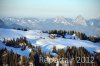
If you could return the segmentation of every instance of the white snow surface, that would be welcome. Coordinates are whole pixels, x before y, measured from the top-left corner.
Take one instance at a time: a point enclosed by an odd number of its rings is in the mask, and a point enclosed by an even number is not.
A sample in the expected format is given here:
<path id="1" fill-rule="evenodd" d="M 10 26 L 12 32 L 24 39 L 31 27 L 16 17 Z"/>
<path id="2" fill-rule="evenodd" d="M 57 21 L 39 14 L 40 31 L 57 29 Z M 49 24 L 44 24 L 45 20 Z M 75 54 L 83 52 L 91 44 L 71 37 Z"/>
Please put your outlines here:
<path id="1" fill-rule="evenodd" d="M 9 39 L 20 37 L 26 37 L 29 42 L 33 44 L 31 45 L 37 46 L 41 46 L 41 47 L 43 51 L 48 53 L 49 52 L 53 55 L 57 55 L 53 53 L 52 54 L 52 50 L 53 46 L 56 46 L 57 49 L 66 48 L 68 46 L 84 47 L 89 51 L 91 52 L 96 51 L 96 52 L 100 52 L 100 43 L 95 43 L 85 40 L 73 39 L 69 39 L 69 37 L 73 37 L 68 35 L 68 39 L 67 37 L 65 38 L 61 38 L 61 37 L 53 39 L 48 37 L 50 35 L 46 33 L 42 33 L 42 31 L 40 30 L 34 30 L 24 31 L 12 29 L 6 29 L 0 28 L 0 48 L 5 48 L 5 47 L 9 50 L 11 50 L 12 49 L 15 53 L 25 56 L 29 57 L 28 56 L 31 51 L 31 49 L 27 48 L 25 48 L 27 49 L 23 51 L 22 52 L 20 48 L 16 48 L 5 46 L 2 42 L 4 38 Z"/>

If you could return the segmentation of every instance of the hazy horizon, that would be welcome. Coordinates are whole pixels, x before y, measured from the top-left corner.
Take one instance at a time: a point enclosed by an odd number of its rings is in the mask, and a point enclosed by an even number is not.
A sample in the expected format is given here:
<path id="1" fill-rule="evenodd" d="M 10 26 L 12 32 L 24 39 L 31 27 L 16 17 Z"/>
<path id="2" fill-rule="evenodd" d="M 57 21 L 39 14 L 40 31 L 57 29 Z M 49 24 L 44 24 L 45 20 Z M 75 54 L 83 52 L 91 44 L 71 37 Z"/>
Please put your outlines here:
<path id="1" fill-rule="evenodd" d="M 71 17 L 75 17 L 79 15 L 81 15 L 86 18 L 89 18 L 100 17 L 100 6 L 99 8 L 100 4 L 100 0 L 0 0 L 0 16 L 18 16 L 31 17 L 35 17 L 33 16 L 40 17 L 54 17 L 58 16 Z"/>

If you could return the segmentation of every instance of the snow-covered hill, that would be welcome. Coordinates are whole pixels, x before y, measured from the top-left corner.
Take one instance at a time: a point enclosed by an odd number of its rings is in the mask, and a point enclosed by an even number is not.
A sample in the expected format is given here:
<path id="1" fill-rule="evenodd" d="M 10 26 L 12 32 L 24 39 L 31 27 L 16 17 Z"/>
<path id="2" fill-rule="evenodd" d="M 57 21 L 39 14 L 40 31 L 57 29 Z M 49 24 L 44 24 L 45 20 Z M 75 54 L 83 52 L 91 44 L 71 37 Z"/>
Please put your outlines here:
<path id="1" fill-rule="evenodd" d="M 0 40 L 0 49 L 5 48 L 3 49 L 7 48 L 7 50 L 12 51 L 13 49 L 13 52 L 23 56 L 29 57 L 29 53 L 31 52 L 31 49 L 27 47 L 26 50 L 22 51 L 21 48 L 16 48 L 5 46 Z"/>
<path id="2" fill-rule="evenodd" d="M 43 51 L 47 52 L 51 52 L 52 54 L 52 50 L 53 46 L 56 46 L 57 49 L 64 48 L 66 48 L 68 46 L 72 46 L 81 47 L 81 46 L 86 48 L 87 50 L 91 52 L 95 51 L 100 52 L 100 43 L 95 43 L 85 40 L 71 39 L 66 38 L 68 37 L 64 38 L 61 38 L 61 37 L 53 39 L 49 37 L 48 38 L 49 34 L 45 33 L 41 33 L 43 32 L 39 30 L 33 30 L 25 31 L 10 29 L 6 29 L 0 28 L 0 47 L 1 48 L 5 47 L 5 45 L 3 45 L 3 43 L 1 41 L 3 41 L 4 38 L 9 39 L 20 37 L 26 37 L 29 42 L 33 44 L 31 45 L 37 46 L 41 46 Z M 10 50 L 12 49 L 15 53 L 19 53 L 18 54 L 27 56 L 30 52 L 31 51 L 28 47 L 25 51 L 21 51 L 18 47 L 17 49 L 15 48 L 10 47 L 6 47 L 9 51 Z M 71 35 L 70 37 L 72 37 Z M 25 53 L 27 54 L 24 54 Z"/>

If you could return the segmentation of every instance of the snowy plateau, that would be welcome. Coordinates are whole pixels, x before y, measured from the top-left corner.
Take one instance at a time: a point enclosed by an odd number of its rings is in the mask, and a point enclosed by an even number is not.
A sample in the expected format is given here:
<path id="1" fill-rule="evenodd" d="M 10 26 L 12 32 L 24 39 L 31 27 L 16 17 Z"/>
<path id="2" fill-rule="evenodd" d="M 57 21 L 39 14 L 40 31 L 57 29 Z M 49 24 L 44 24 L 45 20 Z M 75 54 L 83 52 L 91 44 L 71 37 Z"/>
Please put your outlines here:
<path id="1" fill-rule="evenodd" d="M 28 57 L 30 52 L 31 52 L 31 49 L 27 47 L 26 48 L 24 51 L 20 51 L 22 50 L 19 48 L 10 47 L 3 44 L 2 41 L 5 39 L 3 38 L 10 39 L 21 37 L 26 37 L 28 41 L 29 42 L 34 46 L 41 46 L 43 52 L 47 52 L 48 53 L 49 52 L 53 55 L 57 55 L 53 53 L 52 52 L 53 46 L 56 46 L 57 49 L 66 48 L 68 46 L 84 47 L 90 52 L 91 52 L 91 53 L 95 51 L 96 52 L 100 52 L 100 43 L 96 43 L 86 40 L 81 40 L 77 37 L 74 35 L 66 35 L 66 38 L 58 37 L 54 38 L 56 39 L 51 39 L 49 36 L 48 38 L 49 34 L 48 33 L 44 33 L 40 30 L 32 30 L 24 31 L 20 30 L 10 29 L 0 28 L 0 49 L 5 48 L 6 46 L 7 50 L 11 51 L 12 49 L 13 51 L 13 52 L 18 54 L 24 56 Z M 71 37 L 76 37 L 76 39 L 68 39 Z"/>

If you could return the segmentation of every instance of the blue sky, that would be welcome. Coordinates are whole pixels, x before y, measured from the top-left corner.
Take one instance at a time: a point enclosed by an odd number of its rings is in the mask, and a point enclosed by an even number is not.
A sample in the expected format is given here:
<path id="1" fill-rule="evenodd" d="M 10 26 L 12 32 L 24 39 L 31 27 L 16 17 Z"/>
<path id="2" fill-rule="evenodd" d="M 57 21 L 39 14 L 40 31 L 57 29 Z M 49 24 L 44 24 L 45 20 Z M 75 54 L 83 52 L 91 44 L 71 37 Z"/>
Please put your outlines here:
<path id="1" fill-rule="evenodd" d="M 88 18 L 96 17 L 100 16 L 100 0 L 0 0 L 0 16 L 33 16 L 48 17 L 62 16 L 69 17 L 76 17 L 77 15 L 81 15 Z"/>

